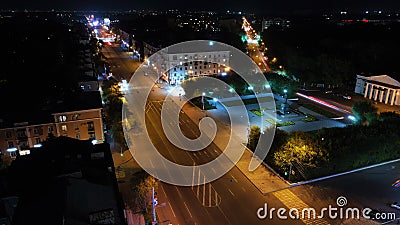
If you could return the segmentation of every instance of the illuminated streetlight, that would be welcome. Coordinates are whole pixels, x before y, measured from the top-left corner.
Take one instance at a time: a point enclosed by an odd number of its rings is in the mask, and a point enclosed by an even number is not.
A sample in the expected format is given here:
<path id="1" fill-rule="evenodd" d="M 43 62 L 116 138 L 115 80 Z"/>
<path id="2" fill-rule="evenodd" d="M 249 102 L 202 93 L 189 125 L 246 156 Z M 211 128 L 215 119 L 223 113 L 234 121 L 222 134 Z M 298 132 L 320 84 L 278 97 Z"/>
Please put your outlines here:
<path id="1" fill-rule="evenodd" d="M 287 91 L 288 93 L 287 89 L 284 89 L 285 99 L 285 107 L 287 103 Z"/>
<path id="2" fill-rule="evenodd" d="M 218 101 L 218 99 L 217 98 L 213 98 L 214 106 L 216 106 L 216 104 Z"/>
<path id="3" fill-rule="evenodd" d="M 202 110 L 204 110 L 204 100 L 205 92 L 203 92 L 202 95 L 202 101 L 201 99 L 202 103 Z"/>

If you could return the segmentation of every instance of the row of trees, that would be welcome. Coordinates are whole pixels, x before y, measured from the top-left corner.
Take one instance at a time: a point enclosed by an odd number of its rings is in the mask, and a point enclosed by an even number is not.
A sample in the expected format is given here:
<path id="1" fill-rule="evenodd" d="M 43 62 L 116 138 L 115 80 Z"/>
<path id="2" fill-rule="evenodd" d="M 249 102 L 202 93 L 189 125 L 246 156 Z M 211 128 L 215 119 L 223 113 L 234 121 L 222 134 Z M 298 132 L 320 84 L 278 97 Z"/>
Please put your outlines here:
<path id="1" fill-rule="evenodd" d="M 121 149 L 127 149 L 127 145 L 125 139 L 122 123 L 122 113 L 123 100 L 122 102 L 123 94 L 119 91 L 118 81 L 112 78 L 108 80 L 104 80 L 102 83 L 102 96 L 104 103 L 105 122 L 106 126 L 112 137 L 114 142 L 118 144 Z"/>
<path id="2" fill-rule="evenodd" d="M 277 29 L 271 27 L 262 34 L 268 46 L 268 54 L 269 58 L 276 57 L 280 65 L 284 65 L 285 69 L 290 74 L 294 75 L 307 84 L 316 83 L 324 83 L 327 85 L 353 88 L 355 79 L 354 74 L 359 72 L 382 73 L 392 73 L 399 70 L 399 65 L 395 59 L 400 47 L 394 43 L 399 37 L 399 32 L 400 27 L 398 24 L 382 25 L 378 26 L 373 24 L 354 24 L 343 26 L 339 26 L 334 23 L 325 22 L 318 19 L 314 20 L 299 20 L 291 24 L 291 28 L 285 30 Z"/>

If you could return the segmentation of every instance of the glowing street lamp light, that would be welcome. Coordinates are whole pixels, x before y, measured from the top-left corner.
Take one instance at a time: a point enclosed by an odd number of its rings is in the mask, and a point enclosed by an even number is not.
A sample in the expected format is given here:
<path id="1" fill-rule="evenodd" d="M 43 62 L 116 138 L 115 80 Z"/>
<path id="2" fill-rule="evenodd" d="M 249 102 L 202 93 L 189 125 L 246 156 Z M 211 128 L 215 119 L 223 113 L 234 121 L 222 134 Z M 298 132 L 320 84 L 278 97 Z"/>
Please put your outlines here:
<path id="1" fill-rule="evenodd" d="M 216 105 L 216 104 L 218 101 L 218 99 L 214 97 L 213 99 L 214 105 L 215 107 Z"/>
<path id="2" fill-rule="evenodd" d="M 204 112 L 204 100 L 205 92 L 203 92 L 202 95 L 202 101 L 201 99 L 202 103 L 202 109 Z"/>
<path id="3" fill-rule="evenodd" d="M 285 104 L 287 104 L 287 91 L 288 93 L 287 89 L 284 89 L 285 99 Z"/>

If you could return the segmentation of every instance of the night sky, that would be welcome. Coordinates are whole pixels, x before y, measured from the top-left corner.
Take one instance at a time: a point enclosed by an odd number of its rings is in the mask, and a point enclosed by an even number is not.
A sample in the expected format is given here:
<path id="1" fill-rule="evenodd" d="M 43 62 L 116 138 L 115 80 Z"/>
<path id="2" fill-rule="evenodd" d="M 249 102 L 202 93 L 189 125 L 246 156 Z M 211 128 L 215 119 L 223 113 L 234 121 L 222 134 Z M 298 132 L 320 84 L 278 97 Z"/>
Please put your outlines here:
<path id="1" fill-rule="evenodd" d="M 117 10 L 144 9 L 178 9 L 222 11 L 231 10 L 249 12 L 288 12 L 309 11 L 314 12 L 334 10 L 347 10 L 351 11 L 376 10 L 396 10 L 400 9 L 400 1 L 394 0 L 322 0 L 318 1 L 312 0 L 242 0 L 238 1 L 228 0 L 203 0 L 199 1 L 187 0 L 177 0 L 173 1 L 167 0 L 162 1 L 158 0 L 143 0 L 139 1 L 133 0 L 83 0 L 45 0 L 39 1 L 21 0 L 2 2 L 1 9 L 25 9 L 48 10 L 52 9 L 59 10 Z"/>

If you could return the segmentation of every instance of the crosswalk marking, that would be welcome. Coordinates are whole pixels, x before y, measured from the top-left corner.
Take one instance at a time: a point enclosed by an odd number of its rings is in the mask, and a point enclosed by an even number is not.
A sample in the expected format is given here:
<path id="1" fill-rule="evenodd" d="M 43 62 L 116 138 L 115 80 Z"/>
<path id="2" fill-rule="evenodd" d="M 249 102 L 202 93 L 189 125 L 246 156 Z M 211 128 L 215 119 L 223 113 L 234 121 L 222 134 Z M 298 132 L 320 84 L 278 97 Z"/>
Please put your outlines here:
<path id="1" fill-rule="evenodd" d="M 292 192 L 288 189 L 284 189 L 284 190 L 274 192 L 273 195 L 279 199 L 289 210 L 292 209 L 296 209 L 301 213 L 303 211 L 302 210 L 306 208 L 311 208 L 297 196 Z M 307 225 L 328 225 L 329 223 L 325 220 L 321 218 L 318 218 L 318 211 L 316 217 L 316 219 L 310 218 L 301 218 L 301 214 L 300 214 L 300 219 Z"/>

